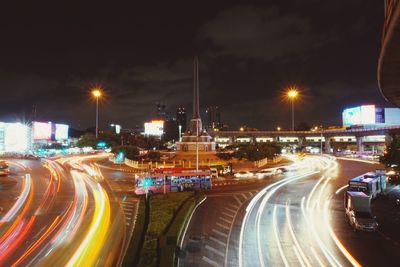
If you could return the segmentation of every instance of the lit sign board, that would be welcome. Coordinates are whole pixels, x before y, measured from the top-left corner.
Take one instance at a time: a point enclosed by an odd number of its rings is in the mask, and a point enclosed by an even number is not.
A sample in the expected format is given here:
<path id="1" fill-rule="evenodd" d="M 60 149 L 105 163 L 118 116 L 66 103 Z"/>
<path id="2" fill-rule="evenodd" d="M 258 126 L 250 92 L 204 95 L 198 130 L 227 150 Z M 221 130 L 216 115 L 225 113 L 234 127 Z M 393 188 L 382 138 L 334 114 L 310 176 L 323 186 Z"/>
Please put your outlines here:
<path id="1" fill-rule="evenodd" d="M 361 109 L 360 107 L 357 107 L 353 108 L 345 109 L 343 112 L 343 125 L 345 126 L 349 126 L 354 125 L 361 124 Z"/>
<path id="2" fill-rule="evenodd" d="M 160 120 L 153 120 L 153 121 L 145 123 L 144 126 L 145 131 L 145 135 L 162 136 L 164 132 L 164 121 Z"/>
<path id="3" fill-rule="evenodd" d="M 353 108 L 345 109 L 343 112 L 343 125 L 346 126 L 358 125 L 375 124 L 376 122 L 376 110 L 374 105 L 363 105 L 365 106 L 361 106 Z"/>
<path id="4" fill-rule="evenodd" d="M 64 140 L 68 139 L 68 136 L 69 126 L 64 124 L 56 124 L 55 127 L 55 140 Z"/>
<path id="5" fill-rule="evenodd" d="M 364 105 L 366 106 L 361 106 L 361 123 L 364 124 L 375 124 L 375 114 L 376 116 L 375 106 L 373 105 Z"/>
<path id="6" fill-rule="evenodd" d="M 49 140 L 51 139 L 52 131 L 52 127 L 51 122 L 46 123 L 40 122 L 33 122 L 33 139 L 36 140 Z"/>
<path id="7" fill-rule="evenodd" d="M 4 150 L 7 152 L 22 152 L 28 150 L 29 146 L 29 127 L 20 123 L 6 123 L 4 126 Z"/>

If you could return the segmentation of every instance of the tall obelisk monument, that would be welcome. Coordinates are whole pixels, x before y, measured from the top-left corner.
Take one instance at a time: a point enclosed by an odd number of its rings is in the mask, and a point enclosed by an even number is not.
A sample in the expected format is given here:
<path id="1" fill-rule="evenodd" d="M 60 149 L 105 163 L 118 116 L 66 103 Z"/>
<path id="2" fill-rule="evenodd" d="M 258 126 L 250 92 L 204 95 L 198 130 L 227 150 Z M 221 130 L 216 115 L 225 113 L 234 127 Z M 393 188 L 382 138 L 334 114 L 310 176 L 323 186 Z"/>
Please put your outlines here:
<path id="1" fill-rule="evenodd" d="M 188 131 L 182 136 L 182 141 L 176 143 L 177 151 L 190 152 L 200 151 L 201 152 L 215 152 L 215 143 L 211 141 L 211 137 L 202 129 L 202 123 L 200 114 L 199 99 L 199 67 L 198 58 L 195 56 L 193 66 L 193 114 Z"/>

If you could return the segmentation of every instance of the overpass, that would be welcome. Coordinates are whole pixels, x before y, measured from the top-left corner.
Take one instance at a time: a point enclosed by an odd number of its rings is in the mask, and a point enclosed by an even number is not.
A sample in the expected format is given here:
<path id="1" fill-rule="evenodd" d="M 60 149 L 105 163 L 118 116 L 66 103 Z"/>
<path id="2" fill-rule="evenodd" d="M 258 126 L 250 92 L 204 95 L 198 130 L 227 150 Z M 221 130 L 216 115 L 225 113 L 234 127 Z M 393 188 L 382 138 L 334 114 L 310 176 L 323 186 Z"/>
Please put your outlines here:
<path id="1" fill-rule="evenodd" d="M 378 62 L 378 72 L 377 70 L 379 88 L 384 97 L 390 102 L 400 107 L 400 0 L 385 0 L 385 16 L 383 28 L 381 50 Z"/>
<path id="2" fill-rule="evenodd" d="M 363 153 L 365 145 L 376 146 L 384 146 L 387 141 L 391 133 L 400 133 L 400 125 L 395 126 L 390 126 L 370 128 L 350 129 L 331 129 L 312 131 L 222 131 L 212 132 L 211 134 L 218 145 L 223 147 L 234 144 L 251 143 L 276 142 L 285 145 L 312 146 L 323 146 L 324 152 L 330 153 L 333 145 L 356 145 L 359 153 Z"/>

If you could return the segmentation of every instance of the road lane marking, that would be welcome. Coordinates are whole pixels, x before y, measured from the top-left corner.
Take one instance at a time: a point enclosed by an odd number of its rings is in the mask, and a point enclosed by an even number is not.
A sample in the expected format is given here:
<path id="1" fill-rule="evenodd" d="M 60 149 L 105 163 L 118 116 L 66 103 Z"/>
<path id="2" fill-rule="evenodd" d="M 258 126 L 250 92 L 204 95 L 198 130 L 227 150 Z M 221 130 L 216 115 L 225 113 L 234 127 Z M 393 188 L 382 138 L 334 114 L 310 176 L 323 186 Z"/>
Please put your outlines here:
<path id="1" fill-rule="evenodd" d="M 222 257 L 224 257 L 224 253 L 220 252 L 220 251 L 208 245 L 206 245 L 205 248 L 216 254 L 217 254 Z"/>
<path id="2" fill-rule="evenodd" d="M 236 213 L 237 212 L 237 208 L 236 210 L 226 207 L 224 209 L 233 213 Z"/>
<path id="3" fill-rule="evenodd" d="M 238 209 L 240 208 L 240 204 L 239 206 L 233 204 L 229 204 L 229 206 L 237 210 Z"/>
<path id="4" fill-rule="evenodd" d="M 241 195 L 244 199 L 246 201 L 248 197 L 247 196 L 245 193 L 241 193 Z"/>
<path id="5" fill-rule="evenodd" d="M 231 230 L 230 229 L 229 227 L 217 222 L 216 225 L 227 230 Z"/>
<path id="6" fill-rule="evenodd" d="M 213 232 L 217 234 L 226 238 L 228 237 L 228 235 L 218 230 L 214 229 L 212 229 Z"/>
<path id="7" fill-rule="evenodd" d="M 232 223 L 233 222 L 222 217 L 219 217 L 219 219 L 229 224 L 230 224 Z"/>
<path id="8" fill-rule="evenodd" d="M 239 198 L 235 195 L 233 196 L 238 203 L 239 205 L 239 207 L 242 203 Z"/>
<path id="9" fill-rule="evenodd" d="M 225 247 L 226 247 L 226 243 L 223 242 L 211 236 L 210 237 L 209 239 Z"/>
<path id="10" fill-rule="evenodd" d="M 204 257 L 203 255 L 202 260 L 215 267 L 223 267 L 223 266 L 212 260 L 205 256 Z"/>
<path id="11" fill-rule="evenodd" d="M 220 213 L 231 218 L 232 220 L 234 217 L 235 216 L 226 212 L 222 212 Z"/>

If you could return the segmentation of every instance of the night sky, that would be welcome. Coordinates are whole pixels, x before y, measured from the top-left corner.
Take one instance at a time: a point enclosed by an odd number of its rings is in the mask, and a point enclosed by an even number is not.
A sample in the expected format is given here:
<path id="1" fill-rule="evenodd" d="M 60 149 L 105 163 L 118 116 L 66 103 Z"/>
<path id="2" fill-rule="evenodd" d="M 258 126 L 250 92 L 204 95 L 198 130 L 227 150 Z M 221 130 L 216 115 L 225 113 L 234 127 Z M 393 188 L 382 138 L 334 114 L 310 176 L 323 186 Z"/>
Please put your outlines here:
<path id="1" fill-rule="evenodd" d="M 157 102 L 165 103 L 168 110 L 174 113 L 178 105 L 186 106 L 190 113 L 192 90 L 192 63 L 194 55 L 198 55 L 200 64 L 200 98 L 203 120 L 205 107 L 209 105 L 219 105 L 223 119 L 233 130 L 244 124 L 261 129 L 272 129 L 278 125 L 289 128 L 290 122 L 290 105 L 282 99 L 282 90 L 293 83 L 303 90 L 301 100 L 296 103 L 296 121 L 312 124 L 341 125 L 341 109 L 361 104 L 387 105 L 378 91 L 376 73 L 383 17 L 383 1 L 342 0 L 332 1 L 188 1 L 179 4 L 169 1 L 152 2 L 144 1 L 124 6 L 112 1 L 105 5 L 98 3 L 86 6 L 71 4 L 39 5 L 36 1 L 29 5 L 2 8 L 0 19 L 0 84 L 1 92 L 0 119 L 8 121 L 28 120 L 35 105 L 37 119 L 68 123 L 77 128 L 84 129 L 94 125 L 95 105 L 88 92 L 91 86 L 102 85 L 108 95 L 100 105 L 100 124 L 119 123 L 125 128 L 133 128 L 154 116 Z"/>

